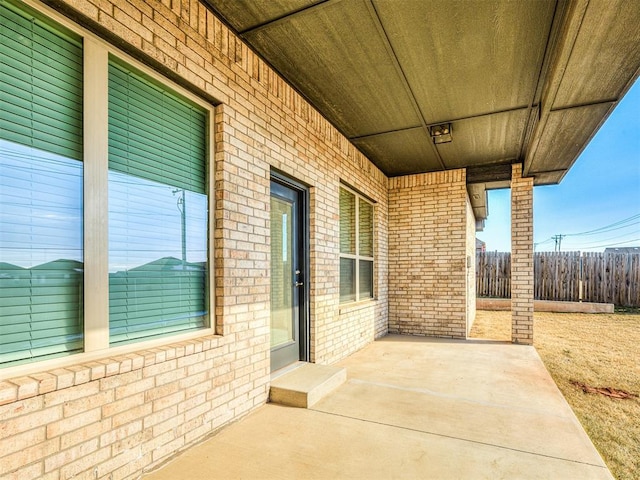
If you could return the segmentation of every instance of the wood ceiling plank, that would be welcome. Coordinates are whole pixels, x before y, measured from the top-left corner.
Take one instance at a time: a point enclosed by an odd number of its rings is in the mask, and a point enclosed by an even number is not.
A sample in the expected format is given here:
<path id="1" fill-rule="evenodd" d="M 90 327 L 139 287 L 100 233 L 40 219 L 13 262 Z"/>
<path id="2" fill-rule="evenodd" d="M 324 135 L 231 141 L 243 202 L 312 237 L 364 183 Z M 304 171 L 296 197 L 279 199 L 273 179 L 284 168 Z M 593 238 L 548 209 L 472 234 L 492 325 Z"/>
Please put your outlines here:
<path id="1" fill-rule="evenodd" d="M 419 2 L 404 2 L 401 9 L 393 2 L 378 0 L 373 2 L 378 10 L 383 24 L 427 123 L 437 123 L 456 118 L 472 116 L 529 105 L 534 96 L 555 6 L 555 1 L 517 2 L 490 0 L 455 2 L 423 1 Z"/>
<path id="2" fill-rule="evenodd" d="M 462 120 L 452 124 L 452 142 L 437 145 L 438 150 L 447 168 L 459 168 L 507 162 L 517 160 L 520 148 L 520 143 L 528 116 L 528 110 L 524 108 L 517 110 Z"/>
<path id="3" fill-rule="evenodd" d="M 529 170 L 530 175 L 546 172 L 569 169 L 595 133 L 612 108 L 612 104 L 604 103 L 550 112 L 535 155 L 532 160 Z"/>
<path id="4" fill-rule="evenodd" d="M 243 2 L 236 0 L 203 0 L 207 3 L 231 25 L 236 31 L 240 33 L 290 15 L 326 1 L 327 0 L 255 0 L 247 2 Z"/>
<path id="5" fill-rule="evenodd" d="M 557 109 L 619 99 L 631 84 L 630 79 L 636 79 L 640 62 L 640 9 L 637 1 L 621 0 L 589 1 L 560 84 L 551 109 Z"/>
<path id="6" fill-rule="evenodd" d="M 640 72 L 640 2 L 629 0 L 471 0 L 443 2 L 434 0 L 205 0 L 238 31 L 250 29 L 243 38 L 345 135 L 389 176 L 454 168 L 479 166 L 525 159 L 525 174 L 536 174 L 536 184 L 559 181 Z M 428 133 L 428 125 L 453 121 L 453 142 L 434 147 Z"/>
<path id="7" fill-rule="evenodd" d="M 440 170 L 439 161 L 430 145 L 431 139 L 422 128 L 416 128 L 351 140 L 363 153 L 371 158 L 376 158 L 377 166 L 389 176 L 396 176 Z"/>
<path id="8" fill-rule="evenodd" d="M 364 1 L 352 0 L 333 4 L 292 18 L 247 34 L 246 39 L 258 50 L 287 78 L 348 137 L 359 136 L 420 125 L 420 121 L 402 84 L 402 80 L 389 58 L 388 53 Z"/>

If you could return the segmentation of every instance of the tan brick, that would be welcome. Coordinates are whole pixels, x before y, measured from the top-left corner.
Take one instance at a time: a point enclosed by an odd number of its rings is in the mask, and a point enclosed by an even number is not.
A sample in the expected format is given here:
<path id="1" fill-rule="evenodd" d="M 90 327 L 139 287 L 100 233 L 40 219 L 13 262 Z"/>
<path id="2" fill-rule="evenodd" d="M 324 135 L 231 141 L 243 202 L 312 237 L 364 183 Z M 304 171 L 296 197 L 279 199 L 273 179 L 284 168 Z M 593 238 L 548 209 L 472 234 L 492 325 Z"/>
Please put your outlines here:
<path id="1" fill-rule="evenodd" d="M 60 436 L 60 447 L 62 451 L 80 443 L 87 442 L 93 438 L 97 438 L 106 432 L 111 430 L 111 419 L 107 419 L 98 422 L 92 423 L 80 428 L 64 434 Z"/>
<path id="2" fill-rule="evenodd" d="M 19 469 L 12 472 L 7 471 L 2 477 L 3 480 L 36 480 L 36 479 L 40 480 L 44 478 L 42 475 L 43 466 L 43 462 L 38 462 Z"/>
<path id="3" fill-rule="evenodd" d="M 8 472 L 12 471 L 33 463 L 39 463 L 59 449 L 59 439 L 52 439 L 30 445 L 22 449 L 15 453 L 2 457 L 0 460 L 4 470 Z"/>
<path id="4" fill-rule="evenodd" d="M 157 412 L 145 418 L 145 428 L 153 428 L 147 431 L 152 432 L 153 436 L 158 436 L 169 430 L 180 427 L 184 422 L 184 415 L 178 415 L 175 408 L 171 408 L 158 412 Z"/>
<path id="5" fill-rule="evenodd" d="M 38 394 L 41 395 L 53 391 L 57 388 L 57 378 L 55 375 L 45 372 L 41 373 L 36 373 L 29 376 L 38 382 Z"/>
<path id="6" fill-rule="evenodd" d="M 18 398 L 18 387 L 16 384 L 4 381 L 0 383 L 0 406 L 8 403 L 15 402 Z"/>
<path id="7" fill-rule="evenodd" d="M 63 404 L 63 414 L 66 418 L 101 406 L 113 402 L 113 390 L 107 390 L 85 397 L 79 398 L 75 400 L 71 400 Z"/>
<path id="8" fill-rule="evenodd" d="M 99 380 L 99 386 L 100 390 L 118 389 L 118 387 L 123 386 L 128 386 L 142 378 L 142 372 L 139 368 L 138 370 L 132 371 L 123 372 L 117 375 L 109 376 Z"/>
<path id="9" fill-rule="evenodd" d="M 62 408 L 58 406 L 50 408 L 34 410 L 21 416 L 3 417 L 7 419 L 0 422 L 0 439 L 7 438 L 11 436 L 37 428 L 62 418 Z M 41 400 L 37 397 L 33 399 L 28 400 Z M 34 402 L 34 404 L 41 403 L 41 402 Z M 19 408 L 14 410 L 19 410 Z"/>
<path id="10" fill-rule="evenodd" d="M 119 413 L 124 412 L 135 407 L 145 404 L 145 393 L 140 393 L 123 398 L 123 399 L 111 402 L 102 406 L 101 410 L 103 418 L 110 417 Z"/>
<path id="11" fill-rule="evenodd" d="M 456 272 L 465 272 L 466 259 L 475 236 L 475 223 L 467 203 L 464 170 L 394 178 L 390 180 L 389 207 L 389 249 L 391 261 L 389 271 L 389 331 L 464 338 L 467 332 L 466 320 L 468 307 L 464 276 L 458 276 Z M 438 319 L 437 323 L 429 319 L 434 317 Z"/>
<path id="12" fill-rule="evenodd" d="M 512 270 L 512 342 L 517 343 L 532 344 L 533 334 L 533 218 L 532 214 L 533 194 L 533 178 L 522 178 L 522 164 L 512 164 L 512 180 L 511 184 L 512 202 L 511 212 L 512 258 L 511 266 Z"/>
<path id="13" fill-rule="evenodd" d="M 93 470 L 96 465 L 110 458 L 110 448 L 103 448 L 80 458 L 74 462 L 67 464 L 60 469 L 60 474 L 61 478 L 73 478 L 85 472 L 86 472 L 85 478 L 90 479 L 93 474 Z"/>
<path id="14" fill-rule="evenodd" d="M 145 401 L 150 402 L 160 398 L 165 397 L 169 395 L 174 394 L 180 390 L 180 384 L 177 380 L 172 383 L 166 384 L 159 387 L 155 387 L 146 391 L 144 394 Z"/>
<path id="15" fill-rule="evenodd" d="M 19 400 L 32 397 L 37 396 L 39 387 L 39 382 L 33 378 L 29 377 L 20 377 L 11 379 L 11 383 L 14 383 L 18 388 L 17 392 Z"/>
<path id="16" fill-rule="evenodd" d="M 99 466 L 99 474 L 103 479 L 102 472 L 109 472 L 109 480 L 121 480 L 125 479 L 130 480 L 138 478 L 142 469 L 152 463 L 152 458 L 151 453 L 143 453 L 132 460 L 123 464 L 124 465 L 112 471 L 110 469 L 111 466 L 109 461 Z M 116 457 L 110 461 L 115 462 L 118 457 Z"/>
<path id="17" fill-rule="evenodd" d="M 154 377 L 148 377 L 150 378 L 145 378 L 120 386 L 115 389 L 115 398 L 118 400 L 139 393 L 144 392 L 150 389 L 154 386 L 155 382 Z M 141 370 L 134 373 L 142 374 Z M 137 376 L 130 378 L 139 378 Z"/>
<path id="18" fill-rule="evenodd" d="M 150 366 L 145 366 L 143 369 L 143 377 L 152 377 L 162 373 L 166 373 L 175 370 L 177 365 L 176 360 L 172 360 L 156 364 L 155 362 L 156 354 L 154 354 L 148 358 L 151 359 L 152 363 Z"/>
<path id="19" fill-rule="evenodd" d="M 185 395 L 184 391 L 181 390 L 174 393 L 157 399 L 153 401 L 153 411 L 157 412 L 166 408 L 168 408 L 177 404 L 184 400 Z"/>
<path id="20" fill-rule="evenodd" d="M 99 382 L 90 382 L 70 388 L 61 389 L 45 394 L 44 401 L 45 406 L 52 406 L 56 405 L 83 397 L 94 395 L 99 391 Z"/>
<path id="21" fill-rule="evenodd" d="M 107 478 L 115 480 L 126 477 L 123 476 L 119 476 L 115 473 L 124 466 L 133 462 L 134 466 L 136 461 L 140 461 L 141 453 L 141 448 L 139 445 L 130 449 L 122 451 L 115 455 L 114 455 L 96 467 L 98 475 L 98 478 Z M 149 459 L 145 459 L 146 461 L 143 466 L 148 464 Z"/>
<path id="22" fill-rule="evenodd" d="M 67 367 L 67 371 L 68 370 L 74 373 L 74 377 L 73 382 L 74 385 L 78 385 L 89 382 L 91 379 L 91 369 L 85 365 L 75 365 Z"/>
<path id="23" fill-rule="evenodd" d="M 22 415 L 42 409 L 44 404 L 42 396 L 39 396 L 23 400 L 15 401 L 4 405 L 0 405 L 0 418 L 9 418 Z M 17 386 L 14 386 L 17 396 Z"/>
<path id="24" fill-rule="evenodd" d="M 113 427 L 118 427 L 131 422 L 137 420 L 141 419 L 148 415 L 152 412 L 152 404 L 144 404 L 133 408 L 131 408 L 121 413 L 117 414 L 112 417 L 112 422 Z"/>
<path id="25" fill-rule="evenodd" d="M 47 432 L 47 438 L 52 438 L 60 435 L 86 426 L 92 423 L 97 422 L 101 419 L 101 413 L 100 408 L 94 408 L 94 409 L 53 422 L 49 423 L 46 428 Z"/>
<path id="26" fill-rule="evenodd" d="M 132 422 L 125 424 L 121 426 L 112 428 L 100 435 L 100 444 L 102 447 L 106 446 L 142 431 L 143 425 L 142 420 L 136 420 Z"/>
<path id="27" fill-rule="evenodd" d="M 99 445 L 99 442 L 97 438 L 93 438 L 62 451 L 45 459 L 45 472 L 51 472 L 71 463 L 80 458 L 84 457 L 97 450 Z"/>
<path id="28" fill-rule="evenodd" d="M 144 443 L 153 437 L 153 433 L 149 428 L 140 432 L 133 434 L 115 442 L 112 446 L 112 456 L 116 456 L 121 454 L 127 451 L 137 451 L 141 452 L 140 445 Z"/>
<path id="29" fill-rule="evenodd" d="M 14 435 L 0 440 L 0 457 L 19 451 L 44 441 L 45 439 L 45 426 L 40 426 L 31 430 Z"/>

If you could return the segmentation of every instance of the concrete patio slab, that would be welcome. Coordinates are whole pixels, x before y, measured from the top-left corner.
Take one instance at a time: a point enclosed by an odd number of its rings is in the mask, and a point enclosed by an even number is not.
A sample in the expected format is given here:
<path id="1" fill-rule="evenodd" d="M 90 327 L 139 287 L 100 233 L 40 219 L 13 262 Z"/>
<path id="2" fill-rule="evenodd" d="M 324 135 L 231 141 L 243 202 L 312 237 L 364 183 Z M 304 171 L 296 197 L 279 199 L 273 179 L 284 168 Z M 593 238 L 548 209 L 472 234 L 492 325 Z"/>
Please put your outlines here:
<path id="1" fill-rule="evenodd" d="M 308 410 L 269 404 L 199 445 L 188 450 L 161 469 L 145 476 L 145 480 L 234 478 L 255 479 L 337 479 L 418 479 L 440 478 L 479 479 L 513 478 L 526 479 L 609 479 L 613 478 L 546 370 L 533 347 L 494 342 L 459 341 L 388 335 L 338 364 L 347 368 L 348 381 Z"/>

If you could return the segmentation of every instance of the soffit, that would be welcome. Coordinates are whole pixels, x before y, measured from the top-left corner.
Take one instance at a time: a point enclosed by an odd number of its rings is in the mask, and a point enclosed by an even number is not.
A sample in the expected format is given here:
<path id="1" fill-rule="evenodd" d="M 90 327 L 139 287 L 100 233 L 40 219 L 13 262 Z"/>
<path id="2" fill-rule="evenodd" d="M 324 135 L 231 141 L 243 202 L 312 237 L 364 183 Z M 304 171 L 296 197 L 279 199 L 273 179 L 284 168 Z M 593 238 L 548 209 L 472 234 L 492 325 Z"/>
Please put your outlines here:
<path id="1" fill-rule="evenodd" d="M 211 9 L 286 79 L 388 176 L 393 176 L 455 168 L 468 168 L 472 178 L 482 178 L 485 170 L 499 182 L 508 180 L 510 168 L 491 168 L 516 162 L 525 163 L 525 174 L 534 176 L 535 184 L 558 183 L 636 77 L 640 69 L 640 3 L 623 0 L 528 1 L 492 0 L 439 1 L 419 0 L 206 0 Z M 434 146 L 428 128 L 439 123 L 452 123 L 453 142 Z"/>

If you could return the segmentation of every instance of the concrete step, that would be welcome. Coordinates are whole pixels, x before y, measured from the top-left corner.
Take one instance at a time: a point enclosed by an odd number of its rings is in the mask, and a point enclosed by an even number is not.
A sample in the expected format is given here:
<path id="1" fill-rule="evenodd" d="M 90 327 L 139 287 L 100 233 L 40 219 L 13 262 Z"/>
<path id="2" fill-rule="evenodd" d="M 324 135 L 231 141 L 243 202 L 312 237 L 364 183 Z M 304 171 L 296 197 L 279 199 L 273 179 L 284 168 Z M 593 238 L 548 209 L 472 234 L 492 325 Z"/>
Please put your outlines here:
<path id="1" fill-rule="evenodd" d="M 295 368 L 277 376 L 271 382 L 269 402 L 295 407 L 308 408 L 337 388 L 346 381 L 346 369 L 339 367 L 306 363 L 302 363 Z"/>

